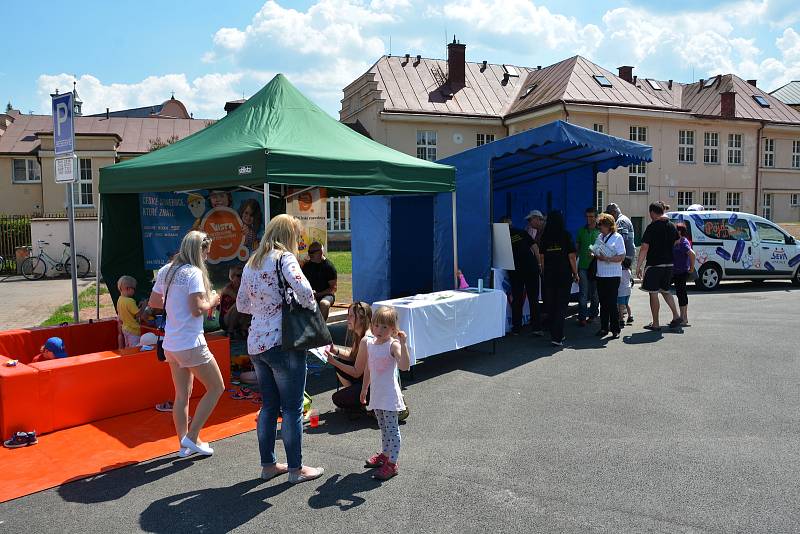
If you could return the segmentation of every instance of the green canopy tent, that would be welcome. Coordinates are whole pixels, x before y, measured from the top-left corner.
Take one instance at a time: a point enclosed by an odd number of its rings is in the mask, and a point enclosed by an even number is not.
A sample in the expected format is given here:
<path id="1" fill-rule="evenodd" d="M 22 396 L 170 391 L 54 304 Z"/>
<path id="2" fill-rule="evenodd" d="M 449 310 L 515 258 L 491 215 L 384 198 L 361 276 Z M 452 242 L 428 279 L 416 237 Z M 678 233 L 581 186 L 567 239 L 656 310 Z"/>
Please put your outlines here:
<path id="1" fill-rule="evenodd" d="M 303 187 L 325 187 L 334 194 L 393 194 L 455 192 L 455 170 L 451 167 L 422 160 L 377 143 L 335 120 L 298 91 L 281 73 L 232 113 L 204 129 L 173 144 L 142 156 L 100 169 L 100 208 L 98 243 L 98 283 L 101 270 L 115 301 L 117 294 L 115 282 L 123 273 L 137 277 L 142 297 L 148 291 L 151 274 L 144 270 L 144 257 L 139 214 L 139 192 L 184 191 L 224 187 L 239 187 L 262 190 L 265 198 L 265 223 L 270 217 L 270 195 L 277 195 L 271 185 Z"/>

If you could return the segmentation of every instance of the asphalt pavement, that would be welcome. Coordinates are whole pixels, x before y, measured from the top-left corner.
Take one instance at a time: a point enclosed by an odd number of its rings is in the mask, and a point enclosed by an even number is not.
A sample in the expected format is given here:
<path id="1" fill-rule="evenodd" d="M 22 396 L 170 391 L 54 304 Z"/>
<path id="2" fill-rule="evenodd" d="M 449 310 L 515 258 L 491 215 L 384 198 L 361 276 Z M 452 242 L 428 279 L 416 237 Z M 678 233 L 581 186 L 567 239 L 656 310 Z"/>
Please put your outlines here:
<path id="1" fill-rule="evenodd" d="M 310 376 L 308 388 L 321 412 L 321 424 L 304 435 L 304 461 L 327 469 L 322 479 L 292 487 L 284 478 L 260 482 L 255 432 L 215 442 L 215 457 L 201 460 L 177 459 L 173 454 L 0 504 L 0 530 L 7 532 L 348 532 L 800 532 L 800 371 L 798 290 L 783 282 L 760 285 L 729 284 L 716 293 L 690 293 L 690 327 L 678 332 L 651 333 L 642 329 L 648 314 L 647 297 L 636 289 L 631 300 L 637 324 L 623 330 L 623 340 L 600 341 L 593 336 L 595 328 L 579 328 L 570 320 L 565 349 L 555 350 L 544 341 L 526 336 L 500 339 L 493 355 L 489 344 L 424 360 L 404 386 L 412 416 L 401 428 L 403 439 L 399 476 L 385 483 L 375 482 L 361 465 L 379 444 L 379 431 L 370 419 L 353 420 L 332 410 L 330 399 L 335 379 L 330 370 Z M 63 444 L 80 454 L 81 443 Z"/>
<path id="2" fill-rule="evenodd" d="M 49 278 L 33 281 L 27 280 L 21 276 L 0 277 L 0 320 L 0 329 L 26 328 L 36 326 L 49 317 L 59 306 L 71 302 L 72 298 L 71 280 L 67 278 Z M 78 289 L 79 293 L 94 281 L 94 276 L 83 279 L 78 279 Z"/>

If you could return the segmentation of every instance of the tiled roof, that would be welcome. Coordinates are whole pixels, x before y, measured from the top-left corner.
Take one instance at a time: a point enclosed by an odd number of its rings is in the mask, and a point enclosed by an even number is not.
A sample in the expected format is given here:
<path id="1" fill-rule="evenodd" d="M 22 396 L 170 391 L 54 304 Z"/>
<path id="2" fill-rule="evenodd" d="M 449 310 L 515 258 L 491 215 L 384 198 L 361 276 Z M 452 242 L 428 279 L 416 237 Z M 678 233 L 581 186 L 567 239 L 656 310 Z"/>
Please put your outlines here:
<path id="1" fill-rule="evenodd" d="M 521 82 L 531 69 L 516 67 L 520 77 L 504 77 L 505 71 L 503 65 L 487 64 L 467 62 L 465 72 L 466 86 L 450 95 L 444 79 L 447 71 L 447 61 L 412 57 L 382 56 L 368 72 L 375 75 L 379 90 L 385 100 L 384 111 L 436 113 L 475 116 L 499 117 Z"/>
<path id="2" fill-rule="evenodd" d="M 76 135 L 87 134 L 117 134 L 122 140 L 117 153 L 139 154 L 148 152 L 153 139 L 159 138 L 163 141 L 175 136 L 181 139 L 204 128 L 207 121 L 195 119 L 139 118 L 108 118 L 102 117 L 75 117 Z M 48 115 L 27 115 L 19 114 L 13 116 L 14 120 L 0 138 L 0 154 L 8 153 L 31 154 L 39 148 L 40 141 L 36 134 L 42 132 L 52 132 L 52 117 Z"/>
<path id="3" fill-rule="evenodd" d="M 800 80 L 795 80 L 769 93 L 776 98 L 789 105 L 800 105 Z"/>
<path id="4" fill-rule="evenodd" d="M 676 106 L 627 82 L 605 69 L 580 56 L 575 56 L 545 68 L 531 71 L 520 88 L 519 96 L 508 111 L 507 115 L 516 115 L 556 101 L 613 105 L 622 105 L 651 108 L 665 108 L 674 109 Z M 611 87 L 602 87 L 593 76 L 604 76 L 610 83 Z"/>

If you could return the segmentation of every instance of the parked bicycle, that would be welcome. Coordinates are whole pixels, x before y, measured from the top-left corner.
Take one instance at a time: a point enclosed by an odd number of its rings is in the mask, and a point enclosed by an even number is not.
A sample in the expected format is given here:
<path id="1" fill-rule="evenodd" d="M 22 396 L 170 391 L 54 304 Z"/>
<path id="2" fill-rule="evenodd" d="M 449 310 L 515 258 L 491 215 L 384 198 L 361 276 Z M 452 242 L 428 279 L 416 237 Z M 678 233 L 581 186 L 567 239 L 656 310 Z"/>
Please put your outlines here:
<path id="1" fill-rule="evenodd" d="M 21 265 L 21 270 L 24 277 L 29 280 L 37 280 L 43 278 L 50 267 L 54 268 L 58 273 L 72 274 L 72 268 L 70 254 L 70 243 L 63 242 L 64 247 L 60 261 L 49 256 L 42 247 L 50 243 L 41 240 L 37 241 L 38 251 L 37 255 L 26 258 Z M 78 278 L 85 278 L 89 273 L 91 265 L 89 260 L 84 256 L 80 254 L 76 254 L 76 273 Z"/>

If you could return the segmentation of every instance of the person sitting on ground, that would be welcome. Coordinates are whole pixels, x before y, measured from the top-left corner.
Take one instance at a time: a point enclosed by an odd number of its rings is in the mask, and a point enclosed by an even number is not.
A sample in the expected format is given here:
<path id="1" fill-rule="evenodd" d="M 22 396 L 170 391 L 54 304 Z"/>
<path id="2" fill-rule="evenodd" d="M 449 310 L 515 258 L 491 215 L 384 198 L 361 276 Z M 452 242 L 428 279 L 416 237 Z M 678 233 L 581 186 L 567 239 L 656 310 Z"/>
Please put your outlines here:
<path id="1" fill-rule="evenodd" d="M 324 255 L 323 245 L 315 240 L 309 245 L 308 254 L 308 259 L 302 266 L 302 271 L 310 283 L 314 292 L 314 296 L 319 306 L 320 311 L 324 319 L 327 320 L 330 308 L 335 303 L 335 294 L 337 290 L 337 272 L 335 266 Z"/>
<path id="2" fill-rule="evenodd" d="M 239 312 L 236 306 L 236 299 L 240 285 L 243 267 L 240 263 L 229 268 L 229 282 L 222 291 L 220 303 L 220 313 L 219 317 L 220 325 L 226 332 L 229 337 L 239 337 L 246 339 L 251 319 L 250 315 Z"/>
<path id="3" fill-rule="evenodd" d="M 41 362 L 56 359 L 67 358 L 68 356 L 63 340 L 59 337 L 50 337 L 40 349 L 40 353 L 35 356 L 32 360 L 32 363 Z"/>
<path id="4" fill-rule="evenodd" d="M 123 275 L 118 280 L 117 285 L 120 295 L 117 301 L 117 311 L 122 337 L 122 346 L 119 348 L 126 348 L 138 346 L 141 333 L 139 319 L 141 311 L 133 297 L 136 291 L 137 282 L 134 277 L 127 275 Z"/>
<path id="5" fill-rule="evenodd" d="M 342 388 L 333 394 L 332 401 L 339 408 L 345 410 L 360 411 L 362 407 L 359 398 L 364 370 L 367 362 L 367 354 L 359 351 L 361 339 L 373 337 L 370 329 L 372 318 L 372 310 L 368 303 L 361 302 L 354 302 L 348 309 L 347 325 L 348 329 L 348 338 L 352 337 L 352 343 L 348 349 L 332 345 L 327 352 L 328 362 L 336 368 L 337 376 Z"/>

